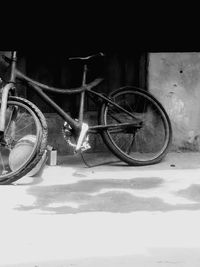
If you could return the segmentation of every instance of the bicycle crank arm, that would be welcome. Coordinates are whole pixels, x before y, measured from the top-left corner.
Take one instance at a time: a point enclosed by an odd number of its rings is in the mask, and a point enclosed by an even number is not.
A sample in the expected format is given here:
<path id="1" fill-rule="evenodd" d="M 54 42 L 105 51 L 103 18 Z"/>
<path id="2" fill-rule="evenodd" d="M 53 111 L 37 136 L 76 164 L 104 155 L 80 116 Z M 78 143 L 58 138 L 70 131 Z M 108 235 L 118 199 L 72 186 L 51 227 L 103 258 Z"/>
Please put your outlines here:
<path id="1" fill-rule="evenodd" d="M 86 134 L 88 130 L 89 127 L 88 126 L 86 123 L 83 123 L 81 129 L 81 130 L 77 143 L 75 150 L 75 153 L 79 152 L 80 149 L 81 151 L 83 144 L 84 140 L 86 136 Z"/>

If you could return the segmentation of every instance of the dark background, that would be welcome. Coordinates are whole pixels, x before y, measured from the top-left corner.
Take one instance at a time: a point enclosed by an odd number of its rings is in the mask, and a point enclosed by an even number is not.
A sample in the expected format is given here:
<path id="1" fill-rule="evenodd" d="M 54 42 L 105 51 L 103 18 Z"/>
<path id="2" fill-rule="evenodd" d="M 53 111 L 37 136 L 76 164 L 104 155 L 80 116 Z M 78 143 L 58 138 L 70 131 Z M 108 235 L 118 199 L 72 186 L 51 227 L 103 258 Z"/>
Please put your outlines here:
<path id="1" fill-rule="evenodd" d="M 71 88 L 80 86 L 82 81 L 83 65 L 78 61 L 71 61 L 67 58 L 75 56 L 86 56 L 100 52 L 104 53 L 106 57 L 98 57 L 91 61 L 88 66 L 88 71 L 87 82 L 91 82 L 94 78 L 101 77 L 105 80 L 94 89 L 108 95 L 112 91 L 120 87 L 130 85 L 137 86 L 147 90 L 148 51 L 133 50 L 131 51 L 103 50 L 91 49 L 83 50 L 85 49 L 77 51 L 53 51 L 49 52 L 48 50 L 26 51 L 19 51 L 18 54 L 19 65 L 22 61 L 22 71 L 32 78 L 47 85 L 62 88 Z M 67 111 L 78 108 L 78 96 L 61 95 L 52 93 L 47 94 L 52 98 L 63 108 Z M 27 88 L 23 91 L 25 96 L 37 105 L 44 112 L 53 112 L 53 110 L 40 99 L 33 90 Z M 88 100 L 86 104 L 86 111 L 94 110 L 96 107 L 92 101 Z"/>

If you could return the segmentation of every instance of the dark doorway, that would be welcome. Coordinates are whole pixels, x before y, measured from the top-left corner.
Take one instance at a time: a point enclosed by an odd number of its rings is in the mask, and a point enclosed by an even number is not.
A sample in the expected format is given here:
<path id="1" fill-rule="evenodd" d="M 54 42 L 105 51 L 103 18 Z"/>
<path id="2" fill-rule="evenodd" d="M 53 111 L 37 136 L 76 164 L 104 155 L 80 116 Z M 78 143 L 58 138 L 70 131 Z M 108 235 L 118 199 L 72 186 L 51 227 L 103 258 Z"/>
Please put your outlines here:
<path id="1" fill-rule="evenodd" d="M 120 87 L 130 85 L 140 87 L 147 90 L 147 85 L 148 53 L 140 51 L 119 52 L 105 51 L 106 56 L 93 62 L 89 67 L 88 78 L 88 82 L 97 77 L 104 77 L 104 82 L 98 86 L 97 90 L 106 94 Z M 52 86 L 64 88 L 73 88 L 81 85 L 82 73 L 82 65 L 69 61 L 67 57 L 74 56 L 85 56 L 86 53 L 78 54 L 77 55 L 65 54 L 59 52 L 45 53 L 45 51 L 41 51 L 36 53 L 26 53 L 26 74 L 34 79 Z M 78 104 L 77 97 L 73 96 L 69 96 L 63 97 L 63 95 L 49 94 L 57 103 L 67 111 L 75 108 Z M 44 103 L 32 90 L 27 90 L 27 98 L 33 102 L 44 112 L 50 113 L 54 111 Z M 88 101 L 86 108 L 87 110 L 91 110 L 95 109 L 95 105 L 92 102 Z M 87 55 L 91 53 L 87 51 Z"/>

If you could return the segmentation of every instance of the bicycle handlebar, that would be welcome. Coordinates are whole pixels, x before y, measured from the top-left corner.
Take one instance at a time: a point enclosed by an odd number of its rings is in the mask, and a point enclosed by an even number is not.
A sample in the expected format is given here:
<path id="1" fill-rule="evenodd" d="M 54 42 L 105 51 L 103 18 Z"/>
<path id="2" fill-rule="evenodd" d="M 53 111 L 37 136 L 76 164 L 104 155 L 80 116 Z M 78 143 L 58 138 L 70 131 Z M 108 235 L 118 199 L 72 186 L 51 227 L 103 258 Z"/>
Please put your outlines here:
<path id="1" fill-rule="evenodd" d="M 14 61 L 16 61 L 16 56 L 17 52 L 16 51 L 12 51 L 11 54 L 11 58 L 7 56 L 3 55 L 1 56 L 3 60 L 9 64 L 10 64 Z"/>
<path id="2" fill-rule="evenodd" d="M 4 55 L 0 56 L 4 59 L 3 60 L 9 64 L 13 63 L 12 62 L 12 59 Z"/>
<path id="3" fill-rule="evenodd" d="M 102 52 L 98 52 L 100 53 L 90 55 L 86 57 L 70 57 L 67 59 L 72 60 L 81 60 L 85 61 L 84 60 L 86 61 L 93 58 L 101 56 L 102 57 L 106 55 Z M 6 63 L 11 64 L 14 59 L 16 56 L 15 52 L 16 53 L 14 50 L 12 58 L 10 58 L 4 55 L 1 56 L 5 62 L 8 62 Z"/>

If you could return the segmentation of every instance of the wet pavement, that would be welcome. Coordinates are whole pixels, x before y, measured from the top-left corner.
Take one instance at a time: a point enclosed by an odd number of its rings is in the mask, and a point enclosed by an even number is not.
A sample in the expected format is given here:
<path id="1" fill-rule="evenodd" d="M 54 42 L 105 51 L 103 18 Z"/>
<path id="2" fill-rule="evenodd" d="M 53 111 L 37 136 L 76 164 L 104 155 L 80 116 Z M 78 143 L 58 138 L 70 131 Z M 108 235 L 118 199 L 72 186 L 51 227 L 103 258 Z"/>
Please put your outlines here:
<path id="1" fill-rule="evenodd" d="M 41 267 L 53 266 L 58 267 L 75 266 L 79 267 L 102 266 L 128 267 L 137 266 L 200 266 L 200 153 L 169 153 L 161 163 L 154 165 L 142 167 L 133 167 L 127 166 L 110 155 L 89 153 L 84 156 L 85 162 L 93 167 L 86 166 L 80 156 L 71 156 L 59 157 L 57 166 L 47 166 L 35 177 L 26 176 L 9 186 L 0 186 L 0 212 L 1 216 L 0 241 L 0 266 Z"/>

